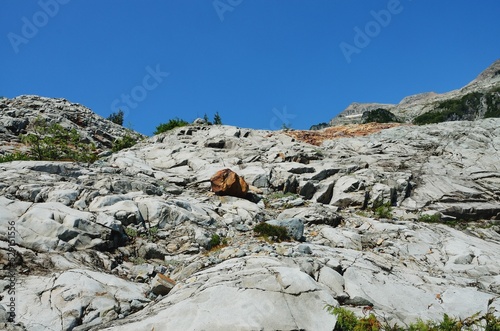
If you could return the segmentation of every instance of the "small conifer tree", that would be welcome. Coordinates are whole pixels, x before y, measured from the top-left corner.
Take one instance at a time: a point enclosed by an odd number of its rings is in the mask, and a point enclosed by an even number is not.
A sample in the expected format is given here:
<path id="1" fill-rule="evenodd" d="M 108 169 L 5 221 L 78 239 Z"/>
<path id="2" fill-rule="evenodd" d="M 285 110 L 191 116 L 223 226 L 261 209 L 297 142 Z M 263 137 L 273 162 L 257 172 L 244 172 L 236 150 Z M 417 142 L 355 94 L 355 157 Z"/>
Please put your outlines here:
<path id="1" fill-rule="evenodd" d="M 214 116 L 213 124 L 216 125 L 221 125 L 222 123 L 221 117 L 220 116 L 218 112 L 216 112 Z"/>
<path id="2" fill-rule="evenodd" d="M 119 108 L 118 112 L 110 114 L 107 119 L 118 125 L 123 125 L 124 117 L 124 112 L 120 109 Z"/>

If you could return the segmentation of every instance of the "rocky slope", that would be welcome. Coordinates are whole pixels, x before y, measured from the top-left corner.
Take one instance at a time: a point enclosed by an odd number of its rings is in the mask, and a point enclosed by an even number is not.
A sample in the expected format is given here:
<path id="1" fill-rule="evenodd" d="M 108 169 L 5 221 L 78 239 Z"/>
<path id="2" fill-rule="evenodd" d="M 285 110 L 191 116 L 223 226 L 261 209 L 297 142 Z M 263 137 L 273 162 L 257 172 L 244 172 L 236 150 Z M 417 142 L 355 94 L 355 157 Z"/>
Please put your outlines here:
<path id="1" fill-rule="evenodd" d="M 116 139 L 129 135 L 137 139 L 144 138 L 141 134 L 125 128 L 105 119 L 91 111 L 90 109 L 82 105 L 71 102 L 65 99 L 56 99 L 30 95 L 24 95 L 12 99 L 0 98 L 0 140 L 2 143 L 0 147 L 0 155 L 7 153 L 11 153 L 23 147 L 18 135 L 31 131 L 33 126 L 37 119 L 40 119 L 48 124 L 57 123 L 69 130 L 74 129 L 89 143 L 94 143 L 98 149 L 102 151 L 110 149 Z"/>
<path id="2" fill-rule="evenodd" d="M 440 319 L 444 312 L 462 318 L 488 309 L 488 303 L 500 309 L 500 262 L 497 255 L 500 249 L 500 118 L 422 126 L 398 126 L 369 135 L 324 141 L 317 147 L 280 132 L 259 131 L 226 126 L 188 126 L 154 137 L 91 164 L 43 161 L 17 161 L 0 164 L 0 226 L 1 292 L 0 328 L 39 330 L 332 330 L 337 320 L 324 309 L 325 304 L 345 306 L 360 314 L 366 305 L 392 323 L 408 323 L 420 319 Z M 226 167 L 243 176 L 252 189 L 247 198 L 214 195 L 210 190 L 210 176 Z M 256 236 L 253 226 L 272 219 L 293 227 L 295 240 L 276 242 Z M 5 321 L 14 289 L 17 326 Z M 444 223 L 461 223 L 462 228 L 420 221 L 437 212 Z M 392 205 L 392 212 L 380 213 L 380 205 Z M 15 237 L 7 230 L 14 223 Z"/>
<path id="3" fill-rule="evenodd" d="M 451 117 L 447 120 L 455 120 L 459 119 L 468 120 L 473 120 L 484 118 L 488 110 L 498 113 L 493 117 L 500 117 L 500 60 L 498 60 L 485 70 L 475 79 L 464 87 L 460 89 L 441 94 L 431 92 L 414 95 L 406 97 L 398 104 L 362 103 L 353 103 L 328 123 L 329 126 L 333 126 L 357 123 L 361 123 L 361 118 L 364 112 L 381 108 L 389 111 L 398 117 L 401 121 L 410 122 L 420 115 L 435 111 L 441 111 L 441 107 L 443 103 L 452 100 L 459 100 L 465 97 L 471 101 L 463 99 L 469 108 L 465 114 L 458 118 Z M 312 129 L 319 129 L 325 126 L 313 126 Z M 470 102 L 477 96 L 479 102 Z M 493 99 L 493 105 L 488 99 Z"/>

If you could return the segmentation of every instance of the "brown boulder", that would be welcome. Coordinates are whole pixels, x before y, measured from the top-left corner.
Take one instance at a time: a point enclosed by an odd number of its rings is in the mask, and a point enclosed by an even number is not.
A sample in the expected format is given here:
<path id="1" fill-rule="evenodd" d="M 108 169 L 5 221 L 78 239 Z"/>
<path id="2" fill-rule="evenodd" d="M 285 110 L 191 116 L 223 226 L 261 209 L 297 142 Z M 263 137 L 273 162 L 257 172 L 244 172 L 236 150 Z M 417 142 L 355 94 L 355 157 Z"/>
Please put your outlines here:
<path id="1" fill-rule="evenodd" d="M 243 198 L 245 198 L 249 188 L 243 177 L 238 176 L 236 173 L 229 169 L 220 170 L 214 175 L 210 179 L 212 191 L 219 195 L 228 195 Z"/>

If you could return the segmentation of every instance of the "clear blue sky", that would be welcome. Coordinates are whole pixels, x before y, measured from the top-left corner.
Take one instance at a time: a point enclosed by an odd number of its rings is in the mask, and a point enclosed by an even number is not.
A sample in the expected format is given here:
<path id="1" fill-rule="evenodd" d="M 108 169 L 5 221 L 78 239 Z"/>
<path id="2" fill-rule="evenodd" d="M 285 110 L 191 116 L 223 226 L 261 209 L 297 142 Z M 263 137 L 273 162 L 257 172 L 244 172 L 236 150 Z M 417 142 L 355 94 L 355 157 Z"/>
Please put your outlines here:
<path id="1" fill-rule="evenodd" d="M 397 103 L 407 95 L 428 91 L 443 92 L 462 87 L 500 56 L 500 1 L 367 0 L 176 0 L 121 1 L 113 0 L 2 0 L 0 6 L 0 94 L 10 98 L 24 94 L 59 97 L 83 104 L 105 118 L 114 110 L 126 108 L 125 125 L 150 136 L 157 125 L 177 116 L 190 121 L 207 113 L 210 118 L 218 111 L 225 125 L 278 130 L 284 123 L 296 129 L 304 129 L 320 122 L 326 122 L 353 102 Z"/>

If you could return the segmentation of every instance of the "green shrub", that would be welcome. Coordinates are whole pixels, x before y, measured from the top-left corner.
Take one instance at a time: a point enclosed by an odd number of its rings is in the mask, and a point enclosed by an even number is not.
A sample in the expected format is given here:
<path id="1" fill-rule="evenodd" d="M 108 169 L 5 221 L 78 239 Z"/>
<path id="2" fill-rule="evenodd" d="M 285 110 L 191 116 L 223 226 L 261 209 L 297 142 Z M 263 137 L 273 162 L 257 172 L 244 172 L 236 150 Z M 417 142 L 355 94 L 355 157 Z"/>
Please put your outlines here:
<path id="1" fill-rule="evenodd" d="M 56 160 L 86 162 L 94 162 L 97 158 L 95 145 L 84 141 L 75 129 L 68 130 L 56 123 L 49 125 L 42 118 L 37 118 L 32 125 L 32 132 L 24 135 L 20 135 L 21 141 L 29 147 L 27 152 L 17 152 L 0 157 L 0 162 L 7 162 L 17 160 Z"/>
<path id="2" fill-rule="evenodd" d="M 211 239 L 209 243 L 209 249 L 217 246 L 220 245 L 221 241 L 221 239 L 219 235 L 217 234 L 212 234 Z"/>
<path id="3" fill-rule="evenodd" d="M 389 331 L 450 331 L 473 330 L 496 331 L 500 331 L 500 318 L 495 316 L 496 310 L 492 307 L 488 306 L 488 312 L 483 315 L 477 313 L 464 319 L 454 318 L 444 313 L 443 319 L 440 322 L 419 320 L 415 323 L 402 327 L 398 325 L 390 325 L 385 318 L 381 321 L 377 318 L 378 314 L 372 309 L 369 309 L 372 311 L 368 316 L 358 317 L 352 312 L 342 307 L 336 307 L 327 304 L 325 308 L 329 313 L 337 316 L 337 322 L 333 331 L 376 331 L 380 330 Z"/>
<path id="4" fill-rule="evenodd" d="M 279 199 L 289 197 L 297 197 L 297 194 L 295 194 L 291 192 L 287 192 L 285 193 L 281 191 L 277 191 L 272 193 L 271 193 L 266 197 L 269 199 Z"/>
<path id="5" fill-rule="evenodd" d="M 109 115 L 107 119 L 118 125 L 123 125 L 124 115 L 124 113 L 120 108 L 117 113 L 113 112 L 113 113 Z"/>
<path id="6" fill-rule="evenodd" d="M 486 94 L 486 98 L 487 110 L 484 116 L 485 118 L 494 117 L 500 117 L 500 87 L 494 89 L 490 91 Z"/>
<path id="7" fill-rule="evenodd" d="M 441 112 L 437 111 L 432 111 L 420 115 L 416 117 L 413 121 L 413 124 L 420 125 L 422 125 L 434 123 L 439 123 L 445 121 L 446 115 Z"/>
<path id="8" fill-rule="evenodd" d="M 426 214 L 422 215 L 421 214 L 418 220 L 419 222 L 434 223 L 439 223 L 441 220 L 441 218 L 439 214 L 430 215 Z"/>
<path id="9" fill-rule="evenodd" d="M 478 112 L 483 94 L 478 92 L 473 92 L 463 96 L 459 99 L 446 100 L 439 103 L 437 107 L 432 111 L 417 116 L 413 121 L 414 124 L 420 125 L 436 123 L 447 121 L 466 120 L 473 119 L 475 114 Z"/>
<path id="10" fill-rule="evenodd" d="M 75 129 L 68 130 L 56 123 L 49 125 L 42 119 L 39 118 L 33 123 L 32 132 L 25 135 L 20 136 L 21 140 L 29 146 L 28 158 L 34 160 L 62 160 L 82 162 L 94 162 L 97 158 L 95 145 L 84 141 Z"/>
<path id="11" fill-rule="evenodd" d="M 9 154 L 0 155 L 0 163 L 7 162 L 15 161 L 30 160 L 30 159 L 29 155 L 23 153 L 17 152 L 13 152 L 15 153 L 7 153 Z"/>
<path id="12" fill-rule="evenodd" d="M 364 330 L 371 331 L 379 331 L 382 327 L 381 323 L 380 323 L 377 318 L 374 314 L 370 314 L 366 317 L 360 318 L 355 328 L 354 327 L 354 331 L 360 331 Z"/>
<path id="13" fill-rule="evenodd" d="M 387 203 L 375 208 L 374 212 L 377 218 L 384 218 L 391 219 L 392 217 L 392 208 L 390 204 L 388 203 Z"/>
<path id="14" fill-rule="evenodd" d="M 370 123 L 372 122 L 381 123 L 400 122 L 395 115 L 391 112 L 385 109 L 381 108 L 379 108 L 372 110 L 363 112 L 362 117 L 362 123 Z"/>
<path id="15" fill-rule="evenodd" d="M 256 234 L 265 238 L 266 239 L 274 241 L 283 241 L 290 240 L 290 238 L 285 227 L 272 225 L 265 222 L 264 222 L 257 224 L 253 229 Z"/>
<path id="16" fill-rule="evenodd" d="M 335 326 L 334 331 L 353 331 L 356 326 L 358 322 L 359 318 L 351 311 L 341 307 L 335 307 L 327 304 L 326 308 L 329 313 L 335 315 L 337 318 L 337 322 Z"/>
<path id="17" fill-rule="evenodd" d="M 363 210 L 358 210 L 354 213 L 357 215 L 363 217 L 370 217 L 370 215 L 367 211 Z"/>
<path id="18" fill-rule="evenodd" d="M 131 238 L 135 238 L 139 235 L 138 234 L 137 230 L 131 227 L 127 227 L 126 229 L 125 227 L 125 232 L 128 237 Z"/>
<path id="19" fill-rule="evenodd" d="M 152 226 L 154 227 L 150 227 L 148 231 L 141 234 L 141 237 L 153 242 L 157 240 L 158 238 L 158 234 L 159 230 L 158 226 Z"/>
<path id="20" fill-rule="evenodd" d="M 149 235 L 152 236 L 157 236 L 159 230 L 158 226 L 154 226 L 150 228 L 149 231 Z"/>
<path id="21" fill-rule="evenodd" d="M 223 247 L 228 245 L 228 239 L 217 234 L 212 234 L 211 238 L 207 246 L 207 249 L 210 250 L 219 249 Z"/>
<path id="22" fill-rule="evenodd" d="M 116 139 L 114 143 L 113 142 L 112 151 L 115 152 L 120 151 L 120 150 L 134 146 L 137 142 L 137 140 L 133 137 L 129 135 L 126 135 L 122 138 Z"/>
<path id="23" fill-rule="evenodd" d="M 180 127 L 188 125 L 189 123 L 183 120 L 178 118 L 173 118 L 175 119 L 170 119 L 167 123 L 163 123 L 157 126 L 156 129 L 153 134 L 156 135 L 166 132 L 173 129 L 177 127 Z"/>

